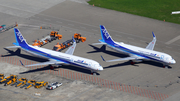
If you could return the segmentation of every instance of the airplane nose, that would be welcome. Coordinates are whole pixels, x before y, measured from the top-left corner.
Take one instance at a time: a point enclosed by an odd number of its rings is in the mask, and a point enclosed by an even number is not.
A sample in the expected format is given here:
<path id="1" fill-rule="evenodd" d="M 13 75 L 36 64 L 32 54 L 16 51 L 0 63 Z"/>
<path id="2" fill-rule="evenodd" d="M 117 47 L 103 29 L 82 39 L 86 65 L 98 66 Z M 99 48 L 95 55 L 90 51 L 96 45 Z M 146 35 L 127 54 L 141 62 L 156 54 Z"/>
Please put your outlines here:
<path id="1" fill-rule="evenodd" d="M 98 69 L 102 71 L 103 69 L 103 67 L 101 67 Z"/>
<path id="2" fill-rule="evenodd" d="M 177 61 L 173 60 L 173 64 L 177 63 L 175 62 Z"/>

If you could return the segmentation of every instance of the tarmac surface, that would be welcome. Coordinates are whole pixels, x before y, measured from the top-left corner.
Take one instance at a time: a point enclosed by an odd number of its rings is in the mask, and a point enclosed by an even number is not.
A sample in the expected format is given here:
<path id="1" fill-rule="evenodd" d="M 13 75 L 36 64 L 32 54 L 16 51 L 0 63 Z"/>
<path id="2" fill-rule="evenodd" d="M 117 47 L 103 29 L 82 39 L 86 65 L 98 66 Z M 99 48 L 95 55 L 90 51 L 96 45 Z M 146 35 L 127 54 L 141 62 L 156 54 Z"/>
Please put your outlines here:
<path id="1" fill-rule="evenodd" d="M 166 22 L 161 21 L 120 12 L 92 6 L 87 4 L 85 0 L 56 0 L 50 1 L 46 0 L 30 1 L 32 2 L 19 0 L 16 2 L 12 1 L 0 0 L 2 3 L 0 7 L 0 17 L 1 17 L 0 22 L 3 24 L 10 25 L 16 22 L 20 25 L 18 27 L 26 40 L 30 45 L 36 39 L 46 36 L 52 31 L 48 29 L 38 29 L 42 26 L 48 26 L 56 29 L 60 29 L 59 32 L 64 37 L 60 40 L 56 40 L 42 47 L 52 49 L 57 42 L 63 42 L 71 38 L 75 32 L 81 33 L 83 37 L 87 37 L 87 41 L 83 43 L 78 43 L 75 50 L 74 55 L 92 59 L 99 62 L 104 68 L 104 69 L 97 77 L 141 88 L 169 95 L 169 97 L 166 101 L 173 99 L 173 101 L 179 101 L 178 95 L 180 90 L 179 80 L 180 64 L 179 60 L 180 54 L 179 55 L 180 47 L 179 32 L 180 25 Z M 44 98 L 42 97 L 26 96 L 32 93 L 35 88 L 31 88 L 30 90 L 20 90 L 20 88 L 10 87 L 11 88 L 0 86 L 1 90 L 6 93 L 1 94 L 0 93 L 2 99 L 7 100 L 13 99 L 3 96 L 7 93 L 15 94 L 14 91 L 21 92 L 21 93 L 16 94 L 20 96 L 16 99 L 27 100 L 60 100 L 87 100 L 98 100 L 102 101 L 107 100 L 129 101 L 133 100 L 142 101 L 152 101 L 155 99 L 150 99 L 136 95 L 130 94 L 125 92 L 115 91 L 111 89 L 104 88 L 88 83 L 85 84 L 83 81 L 78 81 L 77 85 L 74 81 L 59 77 L 54 77 L 51 75 L 55 80 L 61 80 L 65 82 L 69 82 L 67 86 L 57 89 L 52 93 L 47 91 L 45 95 L 48 95 Z M 107 63 L 103 61 L 100 56 L 101 55 L 107 60 L 127 57 L 106 47 L 106 51 L 100 50 L 101 46 L 92 46 L 91 43 L 97 43 L 101 36 L 100 37 L 99 25 L 105 25 L 112 38 L 116 41 L 134 45 L 141 47 L 146 47 L 148 43 L 152 40 L 152 31 L 154 32 L 157 38 L 156 46 L 154 50 L 164 52 L 169 54 L 176 60 L 176 64 L 168 67 L 170 68 L 162 68 L 162 64 L 150 61 L 147 61 L 133 65 L 128 62 L 117 62 Z M 20 57 L 20 58 L 38 62 L 42 62 L 44 60 L 37 60 L 22 51 L 22 55 L 10 54 L 4 47 L 13 45 L 11 43 L 15 42 L 13 29 L 9 30 L 9 31 L 1 33 L 0 42 L 0 50 L 1 54 L 13 57 Z M 90 71 L 78 68 L 68 67 L 67 69 L 81 73 L 90 74 Z M 40 72 L 21 74 L 19 75 L 30 77 L 33 79 L 33 75 L 37 75 L 46 80 L 50 80 L 37 74 L 42 73 Z M 75 92 L 81 89 L 74 89 L 83 86 L 83 91 Z M 70 94 L 67 97 L 62 97 L 62 95 Z M 10 71 L 4 72 L 8 75 Z M 44 88 L 39 91 L 44 92 Z M 71 90 L 76 93 L 71 94 Z M 48 76 L 51 74 L 42 74 Z M 9 68 L 9 64 L 5 65 Z M 26 69 L 22 69 L 22 71 L 26 71 Z M 72 85 L 72 89 L 68 88 Z M 22 66 L 17 68 L 23 68 Z M 28 92 L 24 95 L 22 94 Z M 4 65 L 2 62 L 1 65 Z"/>

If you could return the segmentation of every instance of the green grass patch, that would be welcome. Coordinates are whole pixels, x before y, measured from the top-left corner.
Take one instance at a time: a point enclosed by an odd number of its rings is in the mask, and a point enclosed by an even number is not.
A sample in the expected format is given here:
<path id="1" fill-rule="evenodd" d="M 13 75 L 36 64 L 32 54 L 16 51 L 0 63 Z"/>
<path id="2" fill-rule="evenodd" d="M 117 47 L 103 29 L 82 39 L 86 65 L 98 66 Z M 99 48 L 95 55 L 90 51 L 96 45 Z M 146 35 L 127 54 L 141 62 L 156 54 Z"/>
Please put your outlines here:
<path id="1" fill-rule="evenodd" d="M 180 1 L 178 0 L 92 0 L 88 2 L 91 6 L 92 5 L 96 6 L 113 10 L 124 12 L 137 15 L 151 18 L 156 19 L 163 21 L 164 20 L 168 22 L 170 22 L 180 24 L 180 14 L 175 14 L 171 15 L 171 12 L 174 11 L 180 11 Z"/>

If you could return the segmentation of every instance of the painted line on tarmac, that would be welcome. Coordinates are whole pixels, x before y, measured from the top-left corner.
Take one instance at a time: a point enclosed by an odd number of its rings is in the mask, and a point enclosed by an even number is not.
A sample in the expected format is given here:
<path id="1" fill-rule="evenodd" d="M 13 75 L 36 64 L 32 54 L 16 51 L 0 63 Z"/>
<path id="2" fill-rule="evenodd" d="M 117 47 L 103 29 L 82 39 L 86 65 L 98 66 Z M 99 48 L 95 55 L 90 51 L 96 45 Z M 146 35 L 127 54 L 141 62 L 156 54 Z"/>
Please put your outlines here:
<path id="1" fill-rule="evenodd" d="M 165 43 L 166 44 L 168 45 L 180 39 L 180 35 L 176 37 Z"/>

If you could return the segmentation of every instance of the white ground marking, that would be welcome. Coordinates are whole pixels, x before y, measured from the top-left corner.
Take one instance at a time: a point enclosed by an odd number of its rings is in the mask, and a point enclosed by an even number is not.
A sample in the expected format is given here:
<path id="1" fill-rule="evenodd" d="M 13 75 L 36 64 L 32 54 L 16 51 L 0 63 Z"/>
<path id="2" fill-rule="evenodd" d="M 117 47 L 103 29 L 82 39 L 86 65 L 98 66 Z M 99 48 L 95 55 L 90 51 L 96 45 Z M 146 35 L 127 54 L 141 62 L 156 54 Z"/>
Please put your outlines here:
<path id="1" fill-rule="evenodd" d="M 176 37 L 165 43 L 166 44 L 168 45 L 180 39 L 180 35 Z"/>

